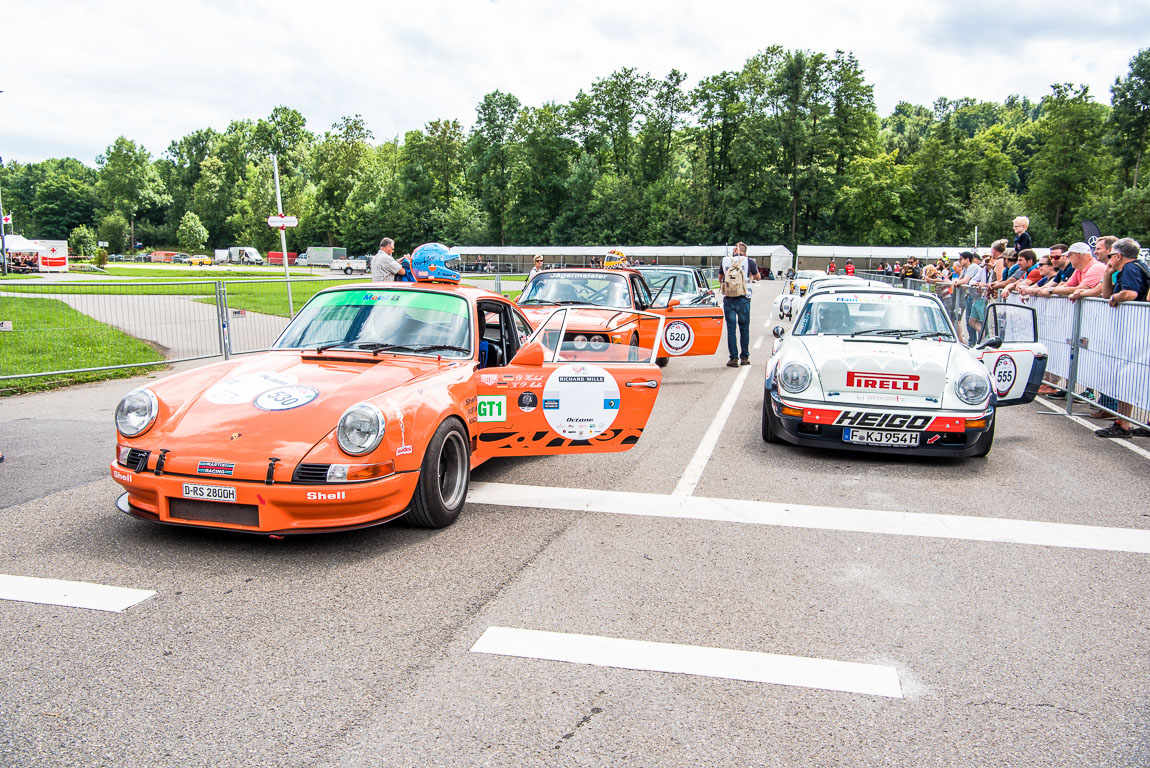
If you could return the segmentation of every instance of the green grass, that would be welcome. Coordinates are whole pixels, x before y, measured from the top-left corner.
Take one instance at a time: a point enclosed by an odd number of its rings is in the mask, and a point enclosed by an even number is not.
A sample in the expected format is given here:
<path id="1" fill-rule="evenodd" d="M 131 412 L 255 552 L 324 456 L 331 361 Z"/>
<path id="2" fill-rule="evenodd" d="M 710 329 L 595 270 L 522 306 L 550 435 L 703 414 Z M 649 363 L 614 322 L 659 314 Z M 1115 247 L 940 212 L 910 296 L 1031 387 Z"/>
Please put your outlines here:
<path id="1" fill-rule="evenodd" d="M 38 279 L 43 276 L 36 274 L 35 275 L 11 273 L 7 275 L 0 275 L 0 280 L 32 279 Z"/>
<path id="2" fill-rule="evenodd" d="M 0 319 L 13 321 L 13 332 L 0 332 L 0 376 L 37 373 L 57 370 L 143 363 L 162 363 L 136 368 L 0 381 L 0 395 L 8 395 L 83 382 L 125 377 L 162 368 L 163 356 L 151 346 L 112 327 L 98 322 L 58 300 L 35 298 L 5 298 L 0 305 Z"/>
<path id="3" fill-rule="evenodd" d="M 183 269 L 115 266 L 109 265 L 104 268 L 109 275 L 120 277 L 162 277 L 174 280 L 195 279 L 230 280 L 236 278 L 246 278 L 283 279 L 282 269 L 278 274 L 268 271 L 253 271 L 249 270 L 235 271 L 213 270 L 209 268 L 201 269 L 189 267 Z M 309 277 L 309 272 L 296 269 L 289 273 L 294 277 Z M 314 277 L 327 277 L 326 272 L 310 275 Z"/>

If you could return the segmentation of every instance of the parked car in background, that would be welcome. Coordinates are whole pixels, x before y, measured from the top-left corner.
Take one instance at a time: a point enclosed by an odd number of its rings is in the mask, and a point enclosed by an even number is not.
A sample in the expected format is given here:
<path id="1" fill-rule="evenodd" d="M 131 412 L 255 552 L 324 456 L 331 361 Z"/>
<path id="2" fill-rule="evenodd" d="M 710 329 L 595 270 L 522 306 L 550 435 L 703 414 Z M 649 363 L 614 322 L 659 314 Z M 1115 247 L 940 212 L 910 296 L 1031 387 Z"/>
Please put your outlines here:
<path id="1" fill-rule="evenodd" d="M 664 291 L 668 292 L 667 298 L 678 299 L 683 305 L 718 305 L 716 290 L 711 288 L 702 270 L 696 267 L 686 266 L 639 265 L 631 268 L 641 274 L 649 286 L 657 304 L 661 301 Z"/>
<path id="2" fill-rule="evenodd" d="M 209 266 L 213 264 L 213 258 L 209 255 L 191 255 L 185 262 L 192 266 Z"/>

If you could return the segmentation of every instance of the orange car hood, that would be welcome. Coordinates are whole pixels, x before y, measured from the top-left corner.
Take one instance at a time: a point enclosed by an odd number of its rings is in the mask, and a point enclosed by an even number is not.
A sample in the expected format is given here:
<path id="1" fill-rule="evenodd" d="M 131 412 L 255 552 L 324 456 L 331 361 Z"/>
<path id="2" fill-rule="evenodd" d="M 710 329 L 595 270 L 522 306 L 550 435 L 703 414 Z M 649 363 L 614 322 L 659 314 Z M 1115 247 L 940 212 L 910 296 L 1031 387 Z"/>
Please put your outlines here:
<path id="1" fill-rule="evenodd" d="M 232 477 L 262 480 L 270 457 L 278 457 L 286 467 L 294 467 L 314 445 L 335 428 L 341 415 L 351 405 L 384 393 L 442 367 L 435 359 L 422 359 L 339 355 L 338 351 L 321 354 L 282 351 L 256 356 L 238 363 L 213 366 L 158 382 L 152 388 L 162 405 L 155 427 L 131 443 L 156 451 L 163 448 L 170 449 L 165 466 L 175 473 L 196 474 L 199 461 L 216 461 L 236 464 Z M 304 401 L 315 390 L 314 399 L 292 408 L 260 396 L 282 388 L 287 406 L 292 396 Z M 266 410 L 256 406 L 257 401 L 283 410 Z"/>

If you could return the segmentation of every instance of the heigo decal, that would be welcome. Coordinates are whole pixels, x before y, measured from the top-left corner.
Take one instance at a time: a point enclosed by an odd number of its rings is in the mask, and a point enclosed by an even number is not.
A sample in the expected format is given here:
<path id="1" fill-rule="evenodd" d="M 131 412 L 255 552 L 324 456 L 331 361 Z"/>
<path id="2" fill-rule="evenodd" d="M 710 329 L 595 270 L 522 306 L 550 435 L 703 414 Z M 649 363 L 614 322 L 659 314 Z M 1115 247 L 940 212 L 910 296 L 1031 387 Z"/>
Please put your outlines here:
<path id="1" fill-rule="evenodd" d="M 675 320 L 668 323 L 664 328 L 663 345 L 667 352 L 672 355 L 682 355 L 689 351 L 693 345 L 694 337 L 693 330 L 689 324 L 680 320 Z"/>
<path id="2" fill-rule="evenodd" d="M 607 370 L 595 365 L 567 365 L 554 370 L 548 377 L 543 394 L 543 407 L 546 420 L 553 430 L 563 436 L 575 440 L 588 440 L 601 434 L 611 427 L 619 412 L 620 404 L 619 388 L 614 378 Z"/>

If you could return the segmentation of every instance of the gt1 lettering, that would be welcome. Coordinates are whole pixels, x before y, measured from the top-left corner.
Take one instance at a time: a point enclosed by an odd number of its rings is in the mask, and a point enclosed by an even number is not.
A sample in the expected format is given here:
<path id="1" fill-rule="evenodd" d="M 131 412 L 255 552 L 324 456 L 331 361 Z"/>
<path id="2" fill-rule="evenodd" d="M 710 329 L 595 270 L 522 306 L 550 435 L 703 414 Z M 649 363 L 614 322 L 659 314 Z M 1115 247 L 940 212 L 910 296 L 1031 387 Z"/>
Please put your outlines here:
<path id="1" fill-rule="evenodd" d="M 502 422 L 506 420 L 506 396 L 479 396 L 476 408 L 476 417 L 479 422 Z"/>

